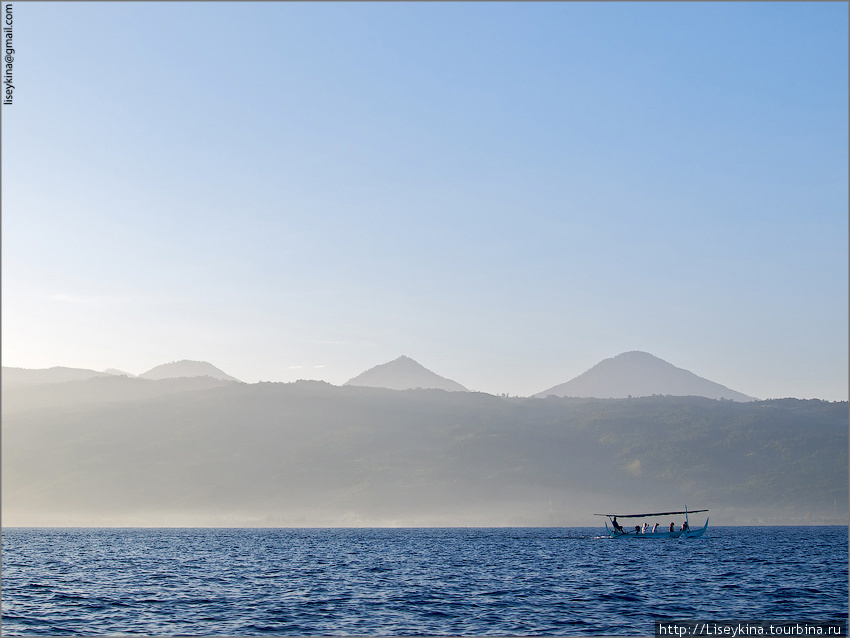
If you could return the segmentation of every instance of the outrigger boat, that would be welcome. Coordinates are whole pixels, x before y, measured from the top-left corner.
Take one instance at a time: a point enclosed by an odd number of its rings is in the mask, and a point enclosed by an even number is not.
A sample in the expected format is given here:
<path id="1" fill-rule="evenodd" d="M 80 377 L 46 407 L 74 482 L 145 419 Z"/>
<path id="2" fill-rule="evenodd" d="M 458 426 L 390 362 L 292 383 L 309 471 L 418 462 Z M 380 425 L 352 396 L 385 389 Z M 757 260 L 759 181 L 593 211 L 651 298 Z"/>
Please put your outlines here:
<path id="1" fill-rule="evenodd" d="M 684 511 L 662 512 L 639 514 L 594 514 L 607 517 L 609 520 L 605 521 L 606 533 L 602 538 L 635 538 L 639 539 L 660 538 L 698 538 L 704 534 L 708 525 L 708 516 L 702 528 L 691 529 L 688 520 L 688 514 L 710 511 L 708 510 L 694 510 L 688 511 L 686 507 Z M 685 514 L 685 523 L 677 529 L 673 526 L 662 526 L 658 524 L 652 532 L 649 527 L 645 533 L 640 525 L 630 528 L 619 525 L 616 519 L 621 518 L 625 519 L 646 518 L 675 515 Z M 610 520 L 612 527 L 607 526 Z"/>

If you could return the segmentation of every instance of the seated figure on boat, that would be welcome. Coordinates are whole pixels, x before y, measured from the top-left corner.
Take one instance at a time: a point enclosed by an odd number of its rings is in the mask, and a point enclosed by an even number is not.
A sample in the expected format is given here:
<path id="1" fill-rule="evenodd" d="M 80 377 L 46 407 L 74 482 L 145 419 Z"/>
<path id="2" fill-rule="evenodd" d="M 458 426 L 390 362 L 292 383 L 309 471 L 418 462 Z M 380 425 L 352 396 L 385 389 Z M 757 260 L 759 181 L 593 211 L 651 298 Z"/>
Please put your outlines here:
<path id="1" fill-rule="evenodd" d="M 656 522 L 653 527 L 652 532 L 654 535 L 657 531 L 657 530 L 659 523 Z"/>
<path id="2" fill-rule="evenodd" d="M 689 530 L 689 526 L 687 521 L 684 521 L 682 525 L 682 530 L 680 531 L 687 531 Z"/>
<path id="3" fill-rule="evenodd" d="M 636 534 L 640 534 L 640 527 L 641 526 L 637 525 L 635 527 L 635 532 Z"/>
<path id="4" fill-rule="evenodd" d="M 621 533 L 623 533 L 623 528 L 617 521 L 616 516 L 614 516 L 612 522 L 614 528 Z"/>
<path id="5" fill-rule="evenodd" d="M 648 524 L 646 521 L 643 525 L 642 529 L 642 533 L 645 534 L 647 533 L 648 529 Z"/>
<path id="6" fill-rule="evenodd" d="M 674 532 L 674 522 L 671 522 L 670 524 L 669 531 L 670 533 Z"/>

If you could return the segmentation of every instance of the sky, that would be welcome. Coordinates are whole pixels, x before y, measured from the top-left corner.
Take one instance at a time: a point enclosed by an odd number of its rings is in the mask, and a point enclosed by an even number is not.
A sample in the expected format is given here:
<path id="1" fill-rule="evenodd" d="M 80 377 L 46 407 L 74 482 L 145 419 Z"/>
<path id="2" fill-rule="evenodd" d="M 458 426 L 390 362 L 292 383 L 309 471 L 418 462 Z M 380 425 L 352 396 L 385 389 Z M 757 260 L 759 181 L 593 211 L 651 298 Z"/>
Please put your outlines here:
<path id="1" fill-rule="evenodd" d="M 2 107 L 2 356 L 3 366 L 115 368 L 136 374 L 179 359 L 206 360 L 245 382 L 316 379 L 342 384 L 366 369 L 405 355 L 475 391 L 526 396 L 552 387 L 619 353 L 640 349 L 749 396 L 848 400 L 848 5 L 840 2 L 434 3 L 14 2 L 14 101 Z"/>

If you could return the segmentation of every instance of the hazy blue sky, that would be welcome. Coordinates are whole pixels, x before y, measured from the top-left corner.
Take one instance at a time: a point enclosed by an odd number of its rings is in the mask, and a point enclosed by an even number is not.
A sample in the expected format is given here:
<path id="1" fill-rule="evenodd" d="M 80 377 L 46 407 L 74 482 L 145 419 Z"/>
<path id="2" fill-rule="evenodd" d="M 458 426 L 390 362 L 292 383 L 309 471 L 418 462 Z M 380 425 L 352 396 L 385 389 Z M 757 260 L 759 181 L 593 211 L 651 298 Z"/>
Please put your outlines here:
<path id="1" fill-rule="evenodd" d="M 136 374 L 174 359 L 205 359 L 244 381 L 314 378 L 340 384 L 364 370 L 404 354 L 476 391 L 527 395 L 569 380 L 600 360 L 628 350 L 643 350 L 741 392 L 762 397 L 848 398 L 848 7 L 846 3 L 21 3 L 14 3 L 15 104 L 3 107 L 3 365 L 119 368 Z"/>

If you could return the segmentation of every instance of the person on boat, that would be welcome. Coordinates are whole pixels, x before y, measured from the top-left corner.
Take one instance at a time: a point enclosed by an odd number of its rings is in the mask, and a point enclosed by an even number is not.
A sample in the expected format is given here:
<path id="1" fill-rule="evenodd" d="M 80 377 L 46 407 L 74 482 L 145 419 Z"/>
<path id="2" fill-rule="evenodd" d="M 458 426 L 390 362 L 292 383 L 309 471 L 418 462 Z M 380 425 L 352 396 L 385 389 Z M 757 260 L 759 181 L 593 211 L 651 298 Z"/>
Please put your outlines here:
<path id="1" fill-rule="evenodd" d="M 623 528 L 617 521 L 617 520 L 616 516 L 614 516 L 612 522 L 614 528 L 621 533 L 623 533 Z"/>
<path id="2" fill-rule="evenodd" d="M 659 523 L 656 522 L 653 527 L 652 532 L 654 535 L 657 531 L 657 530 Z"/>
<path id="3" fill-rule="evenodd" d="M 643 524 L 642 533 L 646 534 L 647 533 L 648 523 L 646 522 Z"/>
<path id="4" fill-rule="evenodd" d="M 640 527 L 641 526 L 637 525 L 635 527 L 635 533 L 638 534 L 640 533 Z"/>
<path id="5" fill-rule="evenodd" d="M 688 531 L 689 527 L 688 523 L 686 520 L 682 525 L 682 531 Z"/>
<path id="6" fill-rule="evenodd" d="M 672 522 L 670 523 L 669 532 L 674 532 L 674 522 Z"/>

